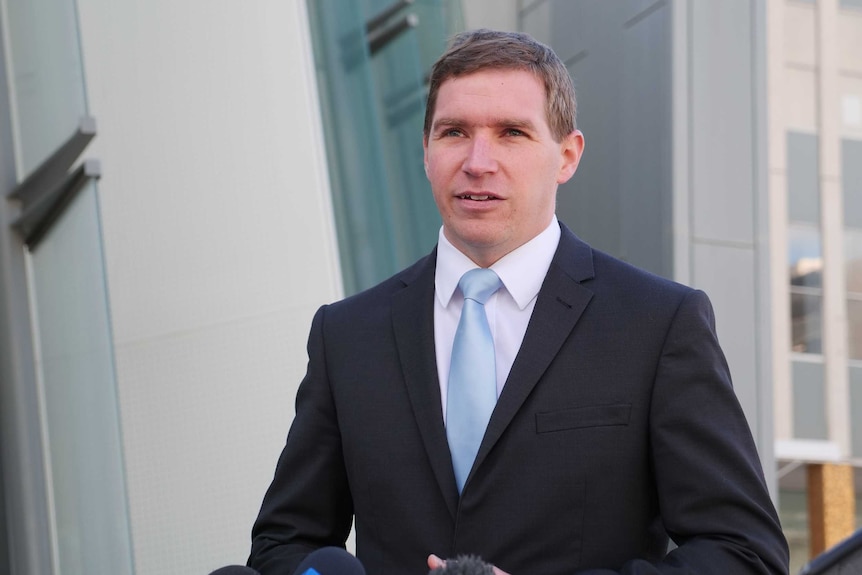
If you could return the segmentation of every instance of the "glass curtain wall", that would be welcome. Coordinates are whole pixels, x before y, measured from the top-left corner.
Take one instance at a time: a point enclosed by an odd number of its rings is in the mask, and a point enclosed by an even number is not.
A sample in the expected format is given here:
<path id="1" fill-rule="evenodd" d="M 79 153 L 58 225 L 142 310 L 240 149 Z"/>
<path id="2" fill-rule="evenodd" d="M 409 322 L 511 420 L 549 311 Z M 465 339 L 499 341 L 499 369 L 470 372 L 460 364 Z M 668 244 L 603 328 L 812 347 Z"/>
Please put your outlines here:
<path id="1" fill-rule="evenodd" d="M 794 437 L 802 439 L 827 439 L 822 337 L 823 323 L 822 318 L 823 294 L 822 273 L 823 265 L 820 214 L 818 151 L 818 136 L 791 131 L 787 136 L 789 236 L 788 263 L 791 298 L 792 375 L 794 415 Z"/>
<path id="2" fill-rule="evenodd" d="M 91 183 L 82 190 L 38 244 L 27 249 L 26 260 L 41 411 L 31 415 L 41 421 L 43 458 L 47 476 L 47 493 L 54 573 L 71 574 L 109 573 L 122 575 L 133 571 L 130 531 L 123 470 L 122 450 L 96 185 Z M 7 48 L 7 65 L 18 181 L 22 181 L 74 133 L 87 110 L 75 0 L 2 0 Z"/>
<path id="3" fill-rule="evenodd" d="M 845 271 L 847 298 L 848 340 L 848 362 L 851 408 L 851 413 L 857 414 L 862 413 L 862 140 L 845 139 L 842 143 L 842 169 L 845 245 Z M 862 458 L 862 422 L 855 420 L 852 425 L 852 440 L 853 456 Z"/>
<path id="4" fill-rule="evenodd" d="M 427 76 L 434 61 L 444 49 L 449 36 L 461 27 L 460 3 L 452 0 L 418 0 L 412 3 L 393 0 L 363 0 L 349 3 L 338 0 L 316 0 L 308 2 L 338 237 L 346 294 L 354 293 L 383 280 L 430 251 L 436 241 L 440 221 L 424 172 L 422 141 Z M 391 9 L 391 16 L 374 20 Z"/>

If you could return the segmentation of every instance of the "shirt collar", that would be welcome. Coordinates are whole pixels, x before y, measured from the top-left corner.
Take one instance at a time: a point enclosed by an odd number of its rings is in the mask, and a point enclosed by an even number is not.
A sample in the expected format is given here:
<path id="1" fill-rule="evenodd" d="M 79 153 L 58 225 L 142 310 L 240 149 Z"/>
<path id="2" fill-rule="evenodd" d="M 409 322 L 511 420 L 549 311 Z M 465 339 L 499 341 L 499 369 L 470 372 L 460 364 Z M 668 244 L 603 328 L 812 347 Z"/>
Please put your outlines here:
<path id="1" fill-rule="evenodd" d="M 535 237 L 494 263 L 491 267 L 500 278 L 505 288 L 513 298 L 519 309 L 523 310 L 538 294 L 557 248 L 561 234 L 560 227 L 557 219 L 554 215 L 548 227 Z M 470 270 L 478 267 L 473 261 L 451 244 L 445 236 L 441 227 L 438 237 L 438 245 L 435 275 L 435 294 L 442 306 L 447 307 L 463 274 Z"/>

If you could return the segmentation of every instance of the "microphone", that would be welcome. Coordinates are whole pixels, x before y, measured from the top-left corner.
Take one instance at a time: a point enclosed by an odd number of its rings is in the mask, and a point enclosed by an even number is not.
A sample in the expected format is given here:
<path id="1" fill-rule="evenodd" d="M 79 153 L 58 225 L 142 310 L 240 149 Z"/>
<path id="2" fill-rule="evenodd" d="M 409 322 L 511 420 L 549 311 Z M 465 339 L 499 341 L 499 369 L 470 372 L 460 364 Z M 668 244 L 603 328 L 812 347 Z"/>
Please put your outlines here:
<path id="1" fill-rule="evenodd" d="M 444 566 L 436 568 L 429 573 L 429 575 L 494 575 L 493 568 L 490 564 L 483 562 L 478 556 L 459 556 L 453 560 L 446 560 Z"/>
<path id="2" fill-rule="evenodd" d="M 259 572 L 249 567 L 236 565 L 222 567 L 209 574 L 211 575 L 260 575 Z"/>
<path id="3" fill-rule="evenodd" d="M 366 575 L 366 571 L 360 561 L 341 547 L 323 547 L 312 552 L 302 561 L 294 572 L 295 575 Z"/>

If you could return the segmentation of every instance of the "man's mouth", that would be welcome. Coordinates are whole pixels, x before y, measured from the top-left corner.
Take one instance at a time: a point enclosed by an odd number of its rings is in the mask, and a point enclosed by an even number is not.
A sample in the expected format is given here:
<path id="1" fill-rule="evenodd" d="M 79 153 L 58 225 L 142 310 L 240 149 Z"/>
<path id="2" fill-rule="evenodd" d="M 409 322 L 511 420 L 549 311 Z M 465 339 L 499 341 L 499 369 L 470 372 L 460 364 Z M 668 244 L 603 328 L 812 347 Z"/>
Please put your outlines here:
<path id="1" fill-rule="evenodd" d="M 497 197 L 493 195 L 487 194 L 463 194 L 456 196 L 460 199 L 467 199 L 475 201 L 485 201 L 490 200 L 497 199 Z"/>

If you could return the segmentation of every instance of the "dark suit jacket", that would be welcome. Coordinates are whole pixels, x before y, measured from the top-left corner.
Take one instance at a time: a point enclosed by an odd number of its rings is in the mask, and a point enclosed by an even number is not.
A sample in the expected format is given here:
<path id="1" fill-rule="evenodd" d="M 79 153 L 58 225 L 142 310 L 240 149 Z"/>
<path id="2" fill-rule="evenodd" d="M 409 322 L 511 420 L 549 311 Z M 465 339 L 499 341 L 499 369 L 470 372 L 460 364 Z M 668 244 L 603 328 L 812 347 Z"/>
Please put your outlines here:
<path id="1" fill-rule="evenodd" d="M 787 573 L 787 547 L 766 488 L 752 437 L 732 388 L 726 363 L 716 339 L 712 309 L 705 294 L 644 272 L 589 247 L 564 227 L 560 243 L 541 290 L 519 353 L 496 406 L 463 494 L 458 497 L 443 421 L 434 347 L 433 324 L 435 252 L 374 288 L 317 311 L 308 344 L 309 368 L 296 397 L 296 416 L 255 526 L 250 564 L 265 574 L 288 574 L 315 547 L 344 544 L 355 516 L 358 555 L 370 575 L 427 575 L 426 555 L 476 554 L 514 575 L 572 575 L 576 573 L 712 573 L 716 574 Z M 679 547 L 666 557 L 668 535 Z"/>

